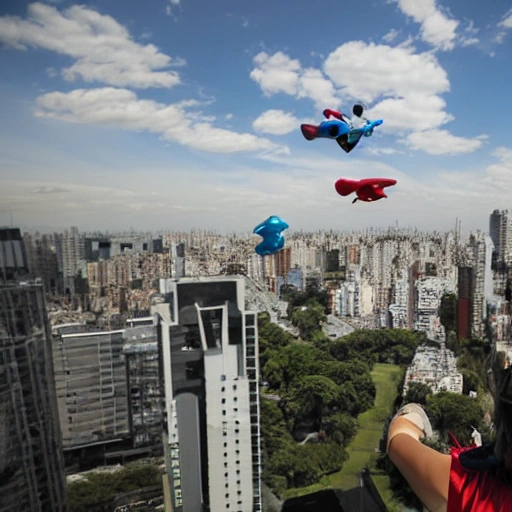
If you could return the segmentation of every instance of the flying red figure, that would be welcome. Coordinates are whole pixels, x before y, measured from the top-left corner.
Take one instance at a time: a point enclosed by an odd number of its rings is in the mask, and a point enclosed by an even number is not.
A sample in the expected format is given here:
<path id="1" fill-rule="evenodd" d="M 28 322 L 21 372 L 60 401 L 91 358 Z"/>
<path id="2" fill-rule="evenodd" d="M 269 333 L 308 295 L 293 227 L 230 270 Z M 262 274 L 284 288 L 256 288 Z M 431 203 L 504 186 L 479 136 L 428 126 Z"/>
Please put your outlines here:
<path id="1" fill-rule="evenodd" d="M 387 187 L 395 185 L 397 181 L 393 179 L 383 178 L 370 178 L 360 180 L 340 179 L 335 182 L 335 190 L 343 197 L 355 192 L 358 197 L 353 200 L 352 204 L 359 200 L 367 202 L 372 202 L 387 197 L 383 189 Z"/>

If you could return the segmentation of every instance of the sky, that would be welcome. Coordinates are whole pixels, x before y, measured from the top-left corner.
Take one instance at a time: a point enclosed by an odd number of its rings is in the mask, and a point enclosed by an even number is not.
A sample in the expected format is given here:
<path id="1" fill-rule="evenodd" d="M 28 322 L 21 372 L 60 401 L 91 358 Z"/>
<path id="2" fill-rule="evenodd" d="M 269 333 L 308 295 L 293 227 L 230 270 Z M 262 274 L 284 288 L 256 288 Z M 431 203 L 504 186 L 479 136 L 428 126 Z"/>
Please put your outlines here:
<path id="1" fill-rule="evenodd" d="M 241 2 L 236 0 L 150 0 L 96 0 L 92 2 L 1 0 L 0 13 L 0 225 L 12 223 L 26 230 L 61 230 L 73 225 L 82 230 L 170 230 L 211 229 L 221 232 L 249 232 L 270 215 L 278 215 L 288 223 L 291 231 L 331 230 L 348 231 L 393 225 L 437 232 L 453 228 L 458 218 L 464 230 L 487 230 L 492 210 L 512 208 L 512 128 L 507 115 L 512 112 L 512 1 L 437 0 L 315 0 Z M 368 119 L 382 118 L 384 122 L 348 155 L 331 139 L 305 140 L 300 131 L 300 123 L 321 123 L 325 107 L 349 113 L 356 102 L 364 102 Z M 386 190 L 388 197 L 370 204 L 337 195 L 333 185 L 338 178 L 360 179 L 375 177 L 394 178 L 398 184 Z"/>

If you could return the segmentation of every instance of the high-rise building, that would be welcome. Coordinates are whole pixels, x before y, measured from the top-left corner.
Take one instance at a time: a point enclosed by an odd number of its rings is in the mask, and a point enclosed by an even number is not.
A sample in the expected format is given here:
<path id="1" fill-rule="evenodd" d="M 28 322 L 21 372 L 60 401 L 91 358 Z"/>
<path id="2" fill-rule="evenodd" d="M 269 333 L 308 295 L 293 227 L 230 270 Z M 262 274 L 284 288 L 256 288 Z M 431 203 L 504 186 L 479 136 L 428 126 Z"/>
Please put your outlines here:
<path id="1" fill-rule="evenodd" d="M 185 277 L 185 244 L 181 241 L 180 243 L 172 245 L 171 250 L 171 254 L 172 276 L 175 278 L 180 278 Z"/>
<path id="2" fill-rule="evenodd" d="M 472 298 L 471 323 L 471 335 L 477 337 L 485 337 L 485 321 L 487 314 L 487 303 L 493 298 L 493 279 L 491 267 L 492 253 L 493 244 L 489 235 L 479 232 L 469 236 L 468 251 L 473 270 L 472 275 L 472 290 L 473 294 Z"/>
<path id="3" fill-rule="evenodd" d="M 471 333 L 471 316 L 474 292 L 473 291 L 474 287 L 473 280 L 473 268 L 469 267 L 459 267 L 458 270 L 457 316 L 457 336 L 458 340 L 469 338 Z"/>
<path id="4" fill-rule="evenodd" d="M 497 270 L 510 265 L 512 257 L 512 224 L 509 210 L 494 210 L 490 216 L 489 227 L 489 234 L 494 246 L 492 256 L 493 268 Z"/>
<path id="5" fill-rule="evenodd" d="M 0 230 L 0 512 L 18 511 L 31 512 L 65 512 L 67 505 L 63 456 L 53 376 L 51 336 L 47 319 L 43 286 L 41 281 L 32 281 L 27 273 L 28 265 L 21 235 L 18 229 Z"/>
<path id="6" fill-rule="evenodd" d="M 130 427 L 132 434 L 134 447 L 152 445 L 161 445 L 162 410 L 163 394 L 160 386 L 158 345 L 156 328 L 152 325 L 153 317 L 148 317 L 152 324 L 148 325 L 148 319 L 130 319 L 131 326 L 125 330 L 124 335 L 123 353 L 126 365 Z"/>
<path id="7" fill-rule="evenodd" d="M 65 451 L 106 443 L 119 443 L 130 436 L 126 368 L 123 352 L 124 330 L 101 332 L 77 332 L 66 334 L 58 333 L 55 337 L 53 352 L 55 371 L 55 380 L 63 443 Z"/>
<path id="8" fill-rule="evenodd" d="M 76 227 L 72 227 L 70 231 L 66 231 L 61 238 L 61 244 L 62 264 L 64 284 L 64 292 L 68 291 L 72 294 L 75 293 L 75 279 L 77 275 L 85 265 L 85 241 L 83 235 L 81 235 Z"/>
<path id="9" fill-rule="evenodd" d="M 166 407 L 163 438 L 167 472 L 164 478 L 164 486 L 167 510 L 175 512 L 198 512 L 207 508 L 212 512 L 261 512 L 261 453 L 259 411 L 257 319 L 255 312 L 245 311 L 245 287 L 243 277 L 216 278 L 160 280 L 160 290 L 165 301 L 152 307 L 158 324 Z"/>

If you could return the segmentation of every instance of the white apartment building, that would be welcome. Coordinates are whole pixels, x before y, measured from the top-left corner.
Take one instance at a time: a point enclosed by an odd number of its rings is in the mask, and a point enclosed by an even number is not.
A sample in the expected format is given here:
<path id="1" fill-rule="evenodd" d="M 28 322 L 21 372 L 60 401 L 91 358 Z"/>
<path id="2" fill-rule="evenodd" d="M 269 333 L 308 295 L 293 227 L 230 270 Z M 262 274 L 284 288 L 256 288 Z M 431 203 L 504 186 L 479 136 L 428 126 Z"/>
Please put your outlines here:
<path id="1" fill-rule="evenodd" d="M 198 512 L 208 505 L 210 512 L 261 512 L 261 449 L 259 415 L 259 375 L 256 313 L 245 311 L 245 282 L 243 278 L 230 276 L 179 280 L 164 279 L 160 281 L 160 290 L 164 302 L 152 307 L 160 332 L 159 340 L 162 357 L 165 392 L 166 418 L 164 417 L 164 448 L 167 477 L 164 481 L 166 511 L 178 512 Z"/>

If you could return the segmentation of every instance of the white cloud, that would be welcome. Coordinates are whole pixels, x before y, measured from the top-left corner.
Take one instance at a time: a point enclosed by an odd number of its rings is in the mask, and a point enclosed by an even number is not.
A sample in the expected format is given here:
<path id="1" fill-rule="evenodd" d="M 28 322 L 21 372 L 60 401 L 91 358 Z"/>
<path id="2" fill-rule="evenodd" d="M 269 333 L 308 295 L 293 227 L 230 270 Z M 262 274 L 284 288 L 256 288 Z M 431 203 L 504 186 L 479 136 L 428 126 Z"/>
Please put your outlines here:
<path id="1" fill-rule="evenodd" d="M 299 60 L 293 59 L 281 51 L 273 55 L 262 52 L 255 57 L 256 68 L 251 72 L 251 78 L 258 82 L 266 96 L 281 92 L 297 98 L 308 97 L 314 100 L 317 108 L 324 108 L 339 105 L 336 94 L 350 101 L 362 101 L 371 104 L 366 113 L 369 118 L 384 118 L 384 123 L 379 132 L 391 129 L 402 135 L 412 131 L 411 147 L 433 153 L 432 146 L 421 141 L 430 140 L 440 127 L 454 120 L 454 116 L 446 112 L 446 103 L 441 94 L 450 91 L 450 83 L 447 74 L 432 52 L 417 53 L 408 41 L 396 47 L 360 41 L 351 41 L 340 46 L 328 55 L 323 64 L 323 70 L 328 79 L 318 70 L 311 68 L 303 69 Z M 453 145 L 437 144 L 436 154 L 450 154 L 475 150 L 481 145 L 481 139 L 468 139 L 452 136 Z M 291 126 L 291 122 L 285 123 L 283 118 L 283 125 Z M 272 122 L 278 122 L 273 115 Z M 426 135 L 417 133 L 426 131 Z"/>
<path id="2" fill-rule="evenodd" d="M 371 147 L 369 146 L 364 149 L 369 153 L 375 155 L 387 155 L 396 154 L 398 151 L 395 149 L 387 147 Z"/>
<path id="3" fill-rule="evenodd" d="M 430 173 L 428 181 L 415 179 L 409 168 L 406 174 L 378 160 L 361 160 L 354 154 L 355 159 L 328 158 L 314 148 L 291 157 L 275 155 L 266 157 L 268 164 L 264 169 L 239 166 L 227 170 L 225 159 L 216 160 L 215 155 L 203 166 L 190 161 L 183 165 L 171 160 L 172 164 L 154 168 L 138 161 L 123 166 L 123 179 L 120 183 L 118 173 L 111 173 L 82 162 L 81 173 L 69 173 L 72 163 L 62 161 L 59 169 L 52 158 L 33 169 L 32 174 L 4 180 L 0 189 L 0 222 L 3 214 L 7 222 L 12 208 L 15 221 L 31 228 L 44 224 L 51 227 L 77 226 L 81 229 L 123 229 L 134 225 L 138 229 L 174 229 L 185 230 L 200 226 L 227 232 L 238 231 L 250 233 L 254 226 L 273 213 L 289 222 L 291 231 L 325 229 L 349 231 L 363 229 L 368 226 L 385 227 L 392 225 L 398 220 L 401 226 L 441 230 L 451 228 L 457 216 L 465 229 L 487 229 L 489 213 L 496 208 L 506 209 L 510 203 L 509 191 L 512 187 L 512 149 L 500 148 L 493 153 L 496 160 L 486 168 L 466 166 L 467 171 L 439 169 Z M 367 178 L 369 168 L 373 175 L 397 179 L 397 184 L 387 189 L 389 197 L 373 204 L 351 204 L 352 197 L 343 198 L 336 194 L 333 183 L 340 177 Z M 70 191 L 59 195 L 59 202 L 50 194 L 33 194 L 38 189 L 52 190 L 56 186 Z M 154 195 L 155 183 L 159 185 L 161 193 Z M 101 186 L 90 186 L 96 181 L 101 182 Z"/>
<path id="4" fill-rule="evenodd" d="M 503 43 L 508 29 L 512 29 L 512 9 L 511 9 L 501 17 L 501 21 L 496 25 L 500 30 L 495 37 L 494 41 L 499 44 Z"/>
<path id="5" fill-rule="evenodd" d="M 162 53 L 152 44 L 142 45 L 134 41 L 127 30 L 110 16 L 101 14 L 84 6 L 74 5 L 60 13 L 56 8 L 40 3 L 29 4 L 27 20 L 12 16 L 0 16 L 0 43 L 22 51 L 30 47 L 41 48 L 77 59 L 73 65 L 62 70 L 63 77 L 70 82 L 80 78 L 87 82 L 99 82 L 115 86 L 129 86 L 138 88 L 161 87 L 170 88 L 180 83 L 178 72 L 167 70 L 173 63 L 171 57 Z"/>
<path id="6" fill-rule="evenodd" d="M 434 155 L 452 155 L 472 152 L 481 147 L 487 136 L 480 136 L 472 139 L 455 136 L 444 130 L 428 130 L 410 134 L 405 141 L 412 149 L 421 150 Z"/>
<path id="7" fill-rule="evenodd" d="M 275 144 L 267 139 L 246 133 L 242 134 L 212 126 L 213 117 L 205 117 L 199 112 L 190 113 L 187 109 L 199 106 L 199 103 L 193 100 L 167 105 L 148 100 L 139 99 L 134 92 L 125 89 L 107 88 L 89 89 L 78 89 L 67 93 L 55 92 L 42 95 L 37 98 L 36 116 L 52 118 L 70 122 L 115 126 L 133 130 L 143 130 L 159 134 L 165 139 L 187 146 L 209 152 L 230 153 L 252 151 L 288 151 L 288 147 Z"/>
<path id="8" fill-rule="evenodd" d="M 168 0 L 168 3 L 166 7 L 166 13 L 169 17 L 170 16 L 174 17 L 174 14 L 175 8 L 179 6 L 180 4 L 180 0 Z"/>
<path id="9" fill-rule="evenodd" d="M 392 29 L 382 37 L 382 40 L 387 43 L 390 43 L 396 39 L 400 32 L 401 31 L 396 29 Z"/>
<path id="10" fill-rule="evenodd" d="M 415 53 L 414 48 L 408 46 L 392 47 L 385 45 L 367 44 L 361 41 L 353 41 L 340 46 L 329 55 L 324 64 L 325 71 L 343 95 L 355 101 L 360 100 L 373 103 L 367 111 L 368 117 L 384 119 L 384 124 L 378 131 L 392 129 L 401 131 L 408 130 L 418 131 L 435 129 L 455 119 L 445 111 L 446 101 L 440 96 L 451 89 L 447 74 L 432 53 Z"/>
<path id="11" fill-rule="evenodd" d="M 307 68 L 300 74 L 299 83 L 298 98 L 309 98 L 313 100 L 316 106 L 321 109 L 326 108 L 337 108 L 340 103 L 340 99 L 335 97 L 335 90 L 332 82 L 326 79 L 320 70 L 311 68 Z"/>
<path id="12" fill-rule="evenodd" d="M 512 29 L 512 9 L 510 9 L 502 18 L 502 20 L 498 23 L 498 27 L 504 28 L 507 29 Z"/>
<path id="13" fill-rule="evenodd" d="M 298 92 L 298 82 L 301 65 L 299 60 L 291 58 L 282 52 L 278 52 L 271 56 L 264 52 L 261 52 L 254 57 L 253 61 L 256 66 L 250 73 L 250 78 L 257 82 L 265 95 L 270 96 L 277 93 L 283 92 L 295 96 Z"/>
<path id="14" fill-rule="evenodd" d="M 368 44 L 362 41 L 353 41 L 341 45 L 328 56 L 324 64 L 324 69 L 326 73 L 336 86 L 341 88 L 342 93 L 352 98 L 370 102 L 381 96 L 407 97 L 412 94 L 427 96 L 434 95 L 449 91 L 450 85 L 446 72 L 439 64 L 435 56 L 430 53 L 414 54 L 414 49 L 409 47 L 392 47 L 385 45 Z"/>
<path id="15" fill-rule="evenodd" d="M 481 41 L 477 38 L 473 37 L 468 37 L 470 38 L 463 38 L 461 41 L 461 45 L 464 47 L 474 45 L 480 42 Z"/>
<path id="16" fill-rule="evenodd" d="M 493 183 L 499 183 L 501 188 L 503 185 L 505 189 L 508 192 L 512 186 L 512 149 L 501 147 L 494 150 L 493 155 L 498 159 L 498 163 L 491 165 L 487 170 L 487 174 Z"/>
<path id="17" fill-rule="evenodd" d="M 283 111 L 282 110 L 272 109 L 261 114 L 253 123 L 253 128 L 258 131 L 276 135 L 282 135 L 287 134 L 299 128 L 301 121 L 291 114 Z"/>
<path id="18" fill-rule="evenodd" d="M 423 40 L 438 49 L 445 50 L 450 50 L 454 48 L 457 37 L 456 31 L 459 24 L 458 20 L 451 19 L 438 8 L 435 0 L 397 0 L 398 6 L 403 13 L 408 16 L 421 25 L 420 35 Z"/>
<path id="19" fill-rule="evenodd" d="M 299 60 L 291 58 L 282 52 L 277 52 L 272 56 L 265 52 L 261 52 L 252 59 L 256 67 L 250 72 L 250 78 L 257 82 L 266 96 L 270 96 L 279 93 L 285 93 L 298 98 L 311 98 L 319 108 L 337 108 L 341 101 L 335 95 L 335 90 L 333 84 L 327 80 L 319 69 L 309 68 L 303 69 Z"/>
<path id="20" fill-rule="evenodd" d="M 391 128 L 398 129 L 423 130 L 436 128 L 454 119 L 451 115 L 447 114 L 444 110 L 445 102 L 441 97 L 434 95 L 423 95 L 413 93 L 401 98 L 387 98 L 376 104 L 377 105 L 366 112 L 371 118 L 384 119 L 385 129 Z"/>
<path id="21" fill-rule="evenodd" d="M 64 187 L 56 185 L 52 186 L 41 186 L 35 189 L 33 193 L 40 194 L 48 194 L 65 193 L 70 192 L 70 189 L 68 189 Z"/>

